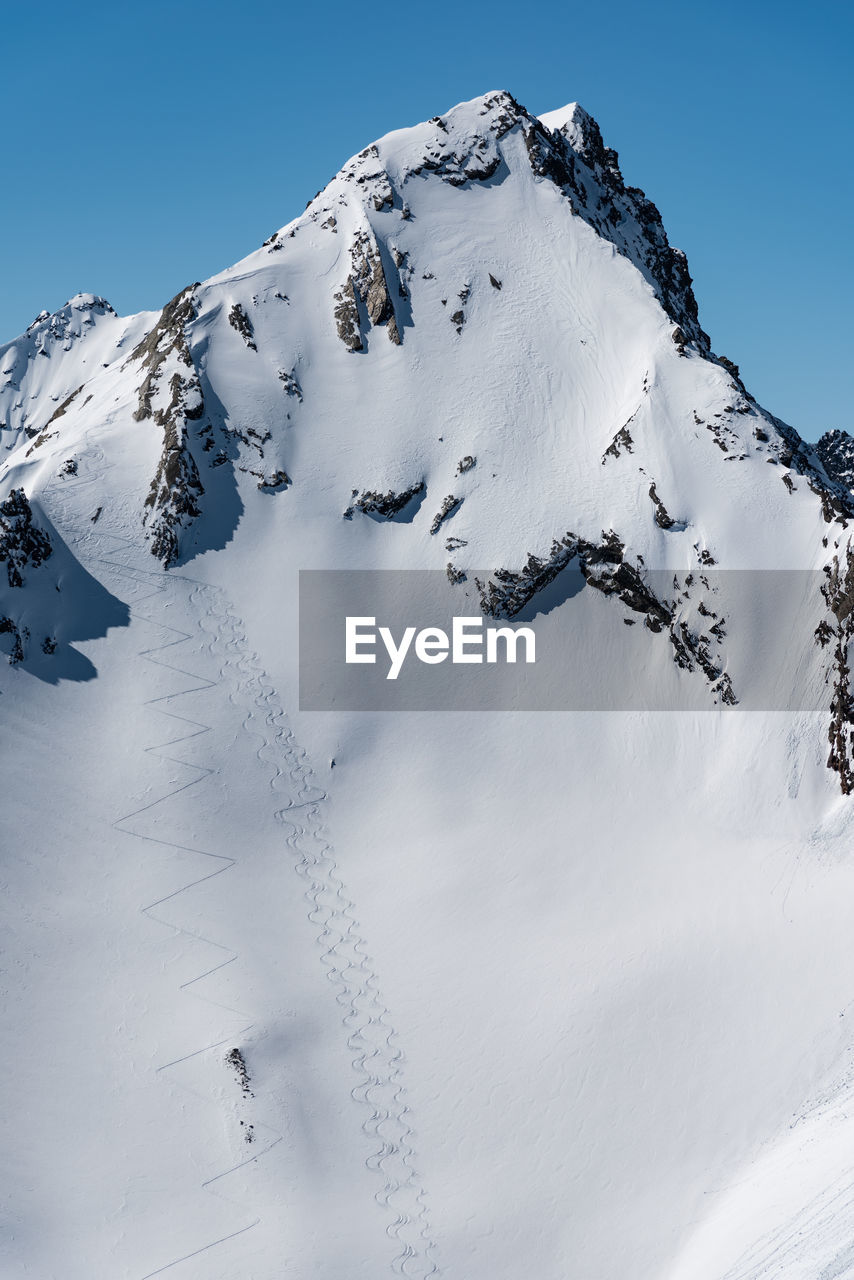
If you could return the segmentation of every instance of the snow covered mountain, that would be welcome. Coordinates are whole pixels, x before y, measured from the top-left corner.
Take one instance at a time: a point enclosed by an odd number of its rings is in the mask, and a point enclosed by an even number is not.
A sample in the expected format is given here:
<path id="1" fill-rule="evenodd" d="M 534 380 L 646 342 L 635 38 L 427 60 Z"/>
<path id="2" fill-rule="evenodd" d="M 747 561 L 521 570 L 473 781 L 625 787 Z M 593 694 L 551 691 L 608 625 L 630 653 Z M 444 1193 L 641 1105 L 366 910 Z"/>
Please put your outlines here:
<path id="1" fill-rule="evenodd" d="M 854 709 L 850 687 L 854 499 L 843 449 L 810 446 L 756 401 L 701 328 L 685 256 L 670 246 L 656 206 L 625 181 L 595 122 L 577 104 L 537 119 L 500 91 L 383 138 L 352 159 L 299 216 L 234 268 L 183 289 L 162 310 L 121 320 L 103 299 L 81 294 L 0 350 L 0 515 L 2 687 L 8 1027 L 3 1053 L 17 1101 L 6 1113 L 5 1273 L 75 1277 L 415 1277 L 701 1280 L 854 1276 L 848 1163 L 852 995 L 848 914 Z M 299 711 L 298 574 L 309 570 L 434 570 L 487 618 L 536 618 L 572 666 L 591 652 L 605 689 L 643 684 L 652 701 L 581 711 L 556 687 L 541 711 Z"/>

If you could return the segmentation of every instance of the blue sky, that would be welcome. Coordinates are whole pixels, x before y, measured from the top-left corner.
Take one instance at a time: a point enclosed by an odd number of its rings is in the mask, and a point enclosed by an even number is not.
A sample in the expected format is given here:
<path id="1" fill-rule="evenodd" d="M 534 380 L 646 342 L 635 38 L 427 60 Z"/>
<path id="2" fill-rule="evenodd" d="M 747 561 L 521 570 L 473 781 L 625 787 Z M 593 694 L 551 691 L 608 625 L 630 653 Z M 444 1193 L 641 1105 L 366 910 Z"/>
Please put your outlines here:
<path id="1" fill-rule="evenodd" d="M 851 138 L 852 15 L 839 3 L 655 4 L 487 3 L 319 3 L 291 6 L 260 0 L 127 4 L 45 2 L 37 6 L 6 6 L 2 18 L 3 192 L 0 202 L 0 342 L 17 335 L 42 307 L 53 310 L 78 290 L 103 293 L 121 313 L 160 306 L 188 281 L 205 278 L 243 256 L 296 214 L 347 158 L 374 138 L 490 89 L 506 88 L 535 113 L 578 100 L 599 120 L 607 143 L 618 150 L 627 182 L 643 187 L 660 208 L 672 242 L 687 251 L 703 322 L 717 351 L 735 360 L 754 395 L 811 439 L 833 425 L 854 430 L 844 369 L 852 361 Z"/>

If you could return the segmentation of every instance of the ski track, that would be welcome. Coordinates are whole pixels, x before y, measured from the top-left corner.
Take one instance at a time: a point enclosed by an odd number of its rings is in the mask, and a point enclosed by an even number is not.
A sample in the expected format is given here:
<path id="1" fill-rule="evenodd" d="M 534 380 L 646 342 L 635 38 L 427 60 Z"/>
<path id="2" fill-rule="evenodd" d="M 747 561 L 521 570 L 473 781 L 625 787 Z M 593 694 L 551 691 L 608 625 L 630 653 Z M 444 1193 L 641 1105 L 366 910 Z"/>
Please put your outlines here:
<path id="1" fill-rule="evenodd" d="M 271 682 L 247 646 L 244 626 L 221 589 L 179 573 L 144 569 L 112 556 L 139 551 L 134 543 L 100 525 L 74 528 L 81 515 L 65 510 L 65 528 L 78 544 L 89 537 L 116 542 L 114 550 L 93 558 L 128 581 L 152 583 L 152 591 L 135 600 L 130 617 L 168 633 L 163 643 L 140 649 L 139 658 L 191 680 L 189 687 L 142 702 L 188 730 L 145 748 L 145 752 L 197 774 L 114 821 L 113 828 L 137 839 L 213 860 L 220 865 L 140 909 L 150 921 L 225 953 L 221 961 L 180 985 L 179 989 L 230 1013 L 246 1016 L 243 1011 L 218 1003 L 190 989 L 240 958 L 239 953 L 223 943 L 161 918 L 157 909 L 230 870 L 238 859 L 206 849 L 194 848 L 133 830 L 134 821 L 205 780 L 214 770 L 185 760 L 171 750 L 211 732 L 211 725 L 177 714 L 170 705 L 188 694 L 229 686 L 228 699 L 235 708 L 250 707 L 242 722 L 243 731 L 259 738 L 256 757 L 269 768 L 275 819 L 283 829 L 296 871 L 304 883 L 309 920 L 316 931 L 325 973 L 334 989 L 358 1082 L 351 1090 L 352 1099 L 367 1115 L 361 1130 L 374 1150 L 364 1163 L 381 1177 L 383 1186 L 373 1196 L 387 1217 L 386 1233 L 396 1249 L 390 1270 L 408 1280 L 428 1280 L 441 1274 L 424 1191 L 416 1167 L 415 1141 L 403 1076 L 403 1054 L 351 899 L 348 894 L 323 825 L 322 809 L 328 794 L 316 784 L 306 751 L 297 742 Z M 193 635 L 139 612 L 139 606 L 164 594 L 170 584 L 188 588 L 186 604 L 192 609 L 207 604 L 197 623 L 211 653 L 221 643 L 227 652 L 217 680 L 211 680 L 164 659 L 164 653 L 187 643 Z M 67 481 L 56 477 L 48 488 L 73 492 L 97 483 L 110 467 L 101 448 L 90 440 L 91 429 L 86 434 L 88 459 L 102 469 Z M 150 1280 L 260 1225 L 260 1217 L 242 1227 L 147 1272 L 140 1280 Z M 266 1147 L 200 1184 L 214 1195 L 213 1184 L 261 1158 L 284 1137 L 275 1131 Z M 157 1067 L 158 1073 L 227 1045 L 232 1038 L 203 1046 Z M 250 1021 L 240 1034 L 244 1037 L 254 1025 Z"/>
<path id="2" fill-rule="evenodd" d="M 854 1262 L 850 1254 L 851 1245 L 843 1224 L 850 1222 L 850 1214 L 854 1199 L 854 1182 L 843 1178 L 832 1184 L 817 1195 L 781 1229 L 764 1237 L 746 1251 L 732 1268 L 726 1272 L 722 1280 L 758 1280 L 784 1277 L 788 1264 L 799 1259 L 805 1242 L 811 1251 L 815 1251 L 815 1241 L 832 1240 L 835 1233 L 839 1239 L 840 1250 L 833 1262 L 823 1269 L 815 1280 L 836 1280 L 851 1274 L 848 1264 Z"/>

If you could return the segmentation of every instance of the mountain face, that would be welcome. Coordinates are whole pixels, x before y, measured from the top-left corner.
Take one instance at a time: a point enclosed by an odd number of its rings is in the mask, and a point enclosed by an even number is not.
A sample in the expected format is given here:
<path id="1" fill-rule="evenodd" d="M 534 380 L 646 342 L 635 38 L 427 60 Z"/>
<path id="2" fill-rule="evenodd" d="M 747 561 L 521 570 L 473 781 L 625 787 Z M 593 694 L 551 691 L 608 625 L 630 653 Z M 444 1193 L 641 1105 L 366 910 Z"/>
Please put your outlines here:
<path id="1" fill-rule="evenodd" d="M 644 566 L 690 576 L 703 568 L 827 570 L 834 599 L 847 592 L 847 561 L 837 555 L 854 506 L 844 473 L 755 403 L 730 360 L 714 355 L 699 322 L 685 255 L 670 246 L 657 209 L 638 188 L 628 187 L 595 122 L 577 104 L 537 120 L 506 93 L 495 93 L 374 144 L 349 162 L 298 218 L 237 266 L 208 282 L 186 287 L 157 315 L 120 320 L 104 300 L 81 294 L 53 317 L 42 315 L 3 355 L 7 485 L 23 485 L 36 501 L 46 477 L 79 465 L 74 455 L 110 421 L 116 450 L 134 457 L 137 475 L 122 500 L 139 513 L 126 531 L 169 569 L 228 545 L 246 512 L 284 531 L 321 526 L 319 566 L 442 568 L 455 583 L 475 577 L 486 614 L 514 615 L 571 562 L 579 565 L 589 586 L 615 597 L 670 639 L 674 663 L 705 676 L 714 701 L 739 702 L 735 658 L 705 624 L 712 601 L 690 602 L 689 582 L 678 580 L 666 597 L 643 576 Z M 822 648 L 835 656 L 814 675 L 835 685 L 828 759 L 846 793 L 851 788 L 846 661 L 839 656 L 847 622 L 829 596 L 814 617 Z M 386 538 L 381 546 L 340 522 L 356 513 L 401 519 L 420 494 L 409 537 Z M 14 598 L 5 612 L 10 635 L 25 635 Z M 63 633 L 63 603 L 57 600 L 46 630 Z M 268 522 L 259 512 L 274 497 L 278 509 Z M 11 653 L 26 662 L 27 645 L 17 639 Z"/>
<path id="2" fill-rule="evenodd" d="M 121 319 L 103 299 L 81 294 L 0 349 L 0 646 L 4 652 L 12 959 L 18 969 L 7 1065 L 29 1102 L 7 1121 L 14 1157 L 9 1267 L 67 1275 L 265 1277 L 382 1275 L 672 1280 L 841 1276 L 854 1199 L 842 1186 L 851 985 L 846 904 L 854 714 L 849 665 L 854 577 L 851 441 L 833 432 L 813 448 L 759 404 L 701 327 L 685 255 L 670 245 L 656 205 L 625 180 L 595 121 L 577 104 L 538 118 L 498 91 L 379 140 L 348 162 L 298 217 L 232 269 L 181 289 L 162 311 Z M 298 711 L 297 575 L 307 570 L 434 570 L 485 620 L 542 617 L 569 655 L 590 645 L 610 672 L 644 673 L 661 698 L 654 709 L 567 714 L 558 691 L 546 710 L 436 715 Z M 771 580 L 789 601 L 786 621 L 764 601 Z M 662 715 L 688 687 L 696 710 Z M 71 1115 L 44 1102 L 66 1095 Z"/>

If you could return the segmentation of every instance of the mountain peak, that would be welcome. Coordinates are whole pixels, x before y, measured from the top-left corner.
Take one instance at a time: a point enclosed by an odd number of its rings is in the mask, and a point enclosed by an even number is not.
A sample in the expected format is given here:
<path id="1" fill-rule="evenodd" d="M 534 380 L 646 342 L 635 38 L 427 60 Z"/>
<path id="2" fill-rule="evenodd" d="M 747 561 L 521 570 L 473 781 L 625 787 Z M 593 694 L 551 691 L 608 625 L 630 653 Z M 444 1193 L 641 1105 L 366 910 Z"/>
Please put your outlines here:
<path id="1" fill-rule="evenodd" d="M 543 125 L 553 132 L 563 132 L 581 120 L 591 120 L 592 118 L 578 102 L 571 102 L 564 106 L 541 114 L 537 117 Z"/>
<path id="2" fill-rule="evenodd" d="M 425 182 L 440 182 L 463 190 L 502 185 L 507 179 L 551 186 L 572 211 L 641 271 L 685 342 L 710 355 L 710 340 L 700 325 L 685 253 L 670 245 L 659 211 L 639 188 L 626 186 L 619 168 L 617 152 L 605 145 L 597 121 L 577 102 L 537 118 L 504 89 L 482 94 L 420 124 L 386 134 L 353 157 L 307 207 L 304 217 L 326 229 L 338 230 L 343 206 L 354 207 L 359 223 L 358 235 L 382 235 L 386 228 L 369 227 L 378 214 L 409 218 L 415 197 Z M 303 220 L 298 219 L 275 234 L 264 246 L 271 252 L 283 248 L 285 237 L 294 237 Z"/>
<path id="3" fill-rule="evenodd" d="M 574 102 L 563 108 L 540 116 L 538 120 L 553 132 L 561 134 L 579 157 L 592 166 L 605 163 L 617 170 L 617 153 L 610 148 L 605 147 L 600 127 L 595 119 L 579 103 Z"/>
<path id="4" fill-rule="evenodd" d="M 108 314 L 113 316 L 117 313 L 107 300 L 91 293 L 80 292 L 68 300 L 63 306 L 53 313 L 43 310 L 38 314 L 25 331 L 29 334 L 38 329 L 48 328 L 54 333 L 66 331 L 72 323 L 75 313 L 83 314 L 85 323 L 92 323 L 94 317 Z"/>

